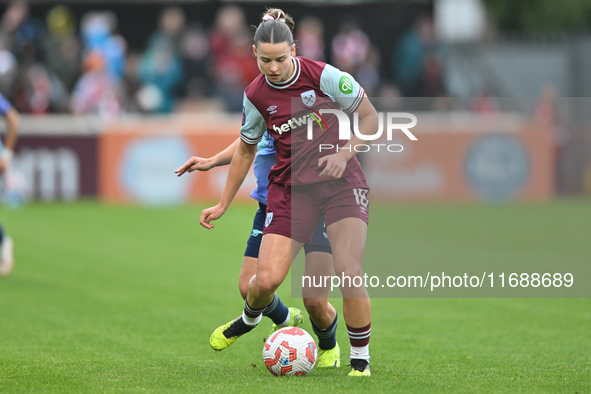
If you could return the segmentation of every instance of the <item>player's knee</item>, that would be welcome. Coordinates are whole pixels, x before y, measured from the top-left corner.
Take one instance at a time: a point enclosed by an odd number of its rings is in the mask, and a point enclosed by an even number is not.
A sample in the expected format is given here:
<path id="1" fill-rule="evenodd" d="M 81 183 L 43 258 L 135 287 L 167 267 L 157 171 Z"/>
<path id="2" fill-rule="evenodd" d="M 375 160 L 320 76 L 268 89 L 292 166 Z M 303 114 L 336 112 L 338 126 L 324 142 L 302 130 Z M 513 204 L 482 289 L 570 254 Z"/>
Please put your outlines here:
<path id="1" fill-rule="evenodd" d="M 362 277 L 363 275 L 363 271 L 360 265 L 354 264 L 348 264 L 343 267 L 335 268 L 335 272 L 337 277 L 342 278 L 349 278 Z"/>
<path id="2" fill-rule="evenodd" d="M 258 275 L 255 280 L 255 292 L 257 297 L 265 297 L 270 295 L 274 293 L 277 289 L 281 283 L 281 282 L 271 277 Z"/>
<path id="3" fill-rule="evenodd" d="M 246 275 L 241 274 L 241 275 L 239 279 L 239 290 L 241 295 L 243 299 L 246 299 L 251 282 L 254 282 L 255 278 L 255 275 L 252 276 Z"/>
<path id="4" fill-rule="evenodd" d="M 247 299 L 246 298 L 248 291 L 248 283 L 244 283 L 240 282 L 239 285 L 239 290 L 241 295 L 243 299 Z"/>
<path id="5" fill-rule="evenodd" d="M 328 307 L 328 303 L 327 299 L 311 298 L 303 298 L 303 302 L 306 309 L 312 318 L 322 315 L 326 312 Z"/>

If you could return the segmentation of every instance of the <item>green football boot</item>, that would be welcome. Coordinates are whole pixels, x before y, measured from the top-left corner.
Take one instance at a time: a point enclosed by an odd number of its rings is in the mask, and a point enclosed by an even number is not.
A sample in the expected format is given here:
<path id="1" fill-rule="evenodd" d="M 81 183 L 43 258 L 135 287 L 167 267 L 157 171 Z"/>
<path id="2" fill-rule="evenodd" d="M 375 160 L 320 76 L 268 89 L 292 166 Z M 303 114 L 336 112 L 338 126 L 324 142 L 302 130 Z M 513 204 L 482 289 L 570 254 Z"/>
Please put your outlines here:
<path id="1" fill-rule="evenodd" d="M 293 307 L 289 307 L 290 314 L 290 318 L 288 323 L 284 326 L 279 326 L 273 323 L 271 329 L 264 338 L 265 342 L 267 338 L 276 331 L 284 327 L 296 327 L 304 323 L 304 317 L 301 311 L 297 308 Z"/>
<path id="2" fill-rule="evenodd" d="M 242 316 L 239 317 L 215 329 L 210 338 L 210 344 L 213 349 L 217 351 L 220 351 L 228 347 L 236 341 L 240 336 L 252 330 L 255 326 L 247 326 L 242 319 Z"/>
<path id="3" fill-rule="evenodd" d="M 340 357 L 340 348 L 337 342 L 335 347 L 329 350 L 325 350 L 318 348 L 318 355 L 316 365 L 316 367 L 324 368 L 328 368 L 333 367 L 337 368 L 341 366 Z"/>
<path id="4" fill-rule="evenodd" d="M 351 359 L 351 372 L 347 375 L 350 376 L 371 376 L 370 368 L 369 367 L 369 363 L 367 360 L 359 359 Z"/>

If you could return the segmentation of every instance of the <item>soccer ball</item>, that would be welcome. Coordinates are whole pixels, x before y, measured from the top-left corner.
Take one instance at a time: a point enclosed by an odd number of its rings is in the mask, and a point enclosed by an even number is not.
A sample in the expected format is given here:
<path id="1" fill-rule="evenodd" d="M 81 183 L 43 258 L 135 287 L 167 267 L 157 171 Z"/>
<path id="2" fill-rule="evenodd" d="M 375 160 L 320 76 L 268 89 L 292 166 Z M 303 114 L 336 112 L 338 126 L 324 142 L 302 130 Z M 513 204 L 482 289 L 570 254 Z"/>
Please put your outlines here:
<path id="1" fill-rule="evenodd" d="M 317 347 L 315 342 L 308 332 L 298 327 L 285 327 L 276 331 L 266 340 L 263 350 L 263 357 L 265 364 L 270 372 L 276 376 L 304 376 L 311 372 L 315 365 L 317 357 Z"/>

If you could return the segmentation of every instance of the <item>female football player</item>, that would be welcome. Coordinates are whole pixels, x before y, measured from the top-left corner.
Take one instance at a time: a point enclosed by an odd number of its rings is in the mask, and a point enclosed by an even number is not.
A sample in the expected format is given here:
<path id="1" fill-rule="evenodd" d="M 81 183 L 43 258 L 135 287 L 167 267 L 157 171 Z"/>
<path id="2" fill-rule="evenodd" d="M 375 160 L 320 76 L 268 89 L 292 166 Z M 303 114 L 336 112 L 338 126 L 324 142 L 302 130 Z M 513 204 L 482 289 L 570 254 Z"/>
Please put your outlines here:
<path id="1" fill-rule="evenodd" d="M 210 337 L 210 345 L 219 351 L 231 345 L 237 338 L 253 329 L 259 322 L 266 307 L 273 301 L 275 292 L 288 273 L 292 259 L 302 246 L 309 240 L 320 215 L 324 215 L 332 251 L 336 275 L 353 278 L 361 276 L 368 220 L 368 188 L 364 174 L 355 156 L 355 145 L 364 141 L 355 136 L 344 144 L 339 138 L 339 117 L 333 115 L 322 118 L 322 122 L 303 122 L 303 116 L 310 113 L 322 115 L 322 110 L 356 112 L 359 120 L 358 131 L 362 134 L 374 134 L 378 129 L 378 114 L 366 96 L 362 87 L 349 75 L 327 64 L 295 56 L 296 51 L 292 33 L 294 25 L 293 20 L 280 9 L 267 10 L 255 32 L 253 50 L 261 73 L 245 90 L 243 102 L 244 118 L 239 145 L 231 163 L 225 188 L 218 204 L 202 212 L 200 224 L 209 229 L 215 227 L 211 222 L 220 218 L 226 211 L 243 181 L 254 159 L 258 143 L 266 130 L 276 140 L 276 163 L 269 175 L 267 213 L 256 273 L 250 282 L 242 316 L 217 328 Z M 350 376 L 370 376 L 369 363 L 369 342 L 371 322 L 371 305 L 366 289 L 349 285 L 340 287 L 343 294 L 343 313 L 350 338 L 351 368 Z"/>

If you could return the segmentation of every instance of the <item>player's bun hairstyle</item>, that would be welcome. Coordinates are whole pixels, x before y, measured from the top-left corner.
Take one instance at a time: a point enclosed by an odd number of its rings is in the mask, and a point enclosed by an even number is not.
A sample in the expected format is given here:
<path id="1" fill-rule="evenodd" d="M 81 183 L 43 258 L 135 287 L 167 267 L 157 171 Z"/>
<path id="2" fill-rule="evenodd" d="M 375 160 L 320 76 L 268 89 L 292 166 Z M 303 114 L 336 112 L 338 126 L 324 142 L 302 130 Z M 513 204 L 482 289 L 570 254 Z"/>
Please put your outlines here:
<path id="1" fill-rule="evenodd" d="M 290 47 L 294 43 L 293 34 L 295 23 L 291 16 L 290 16 L 280 9 L 274 8 L 273 9 L 269 9 L 263 14 L 261 23 L 258 26 L 254 35 L 254 41 L 255 47 L 259 42 L 264 43 L 278 43 L 287 42 Z"/>

